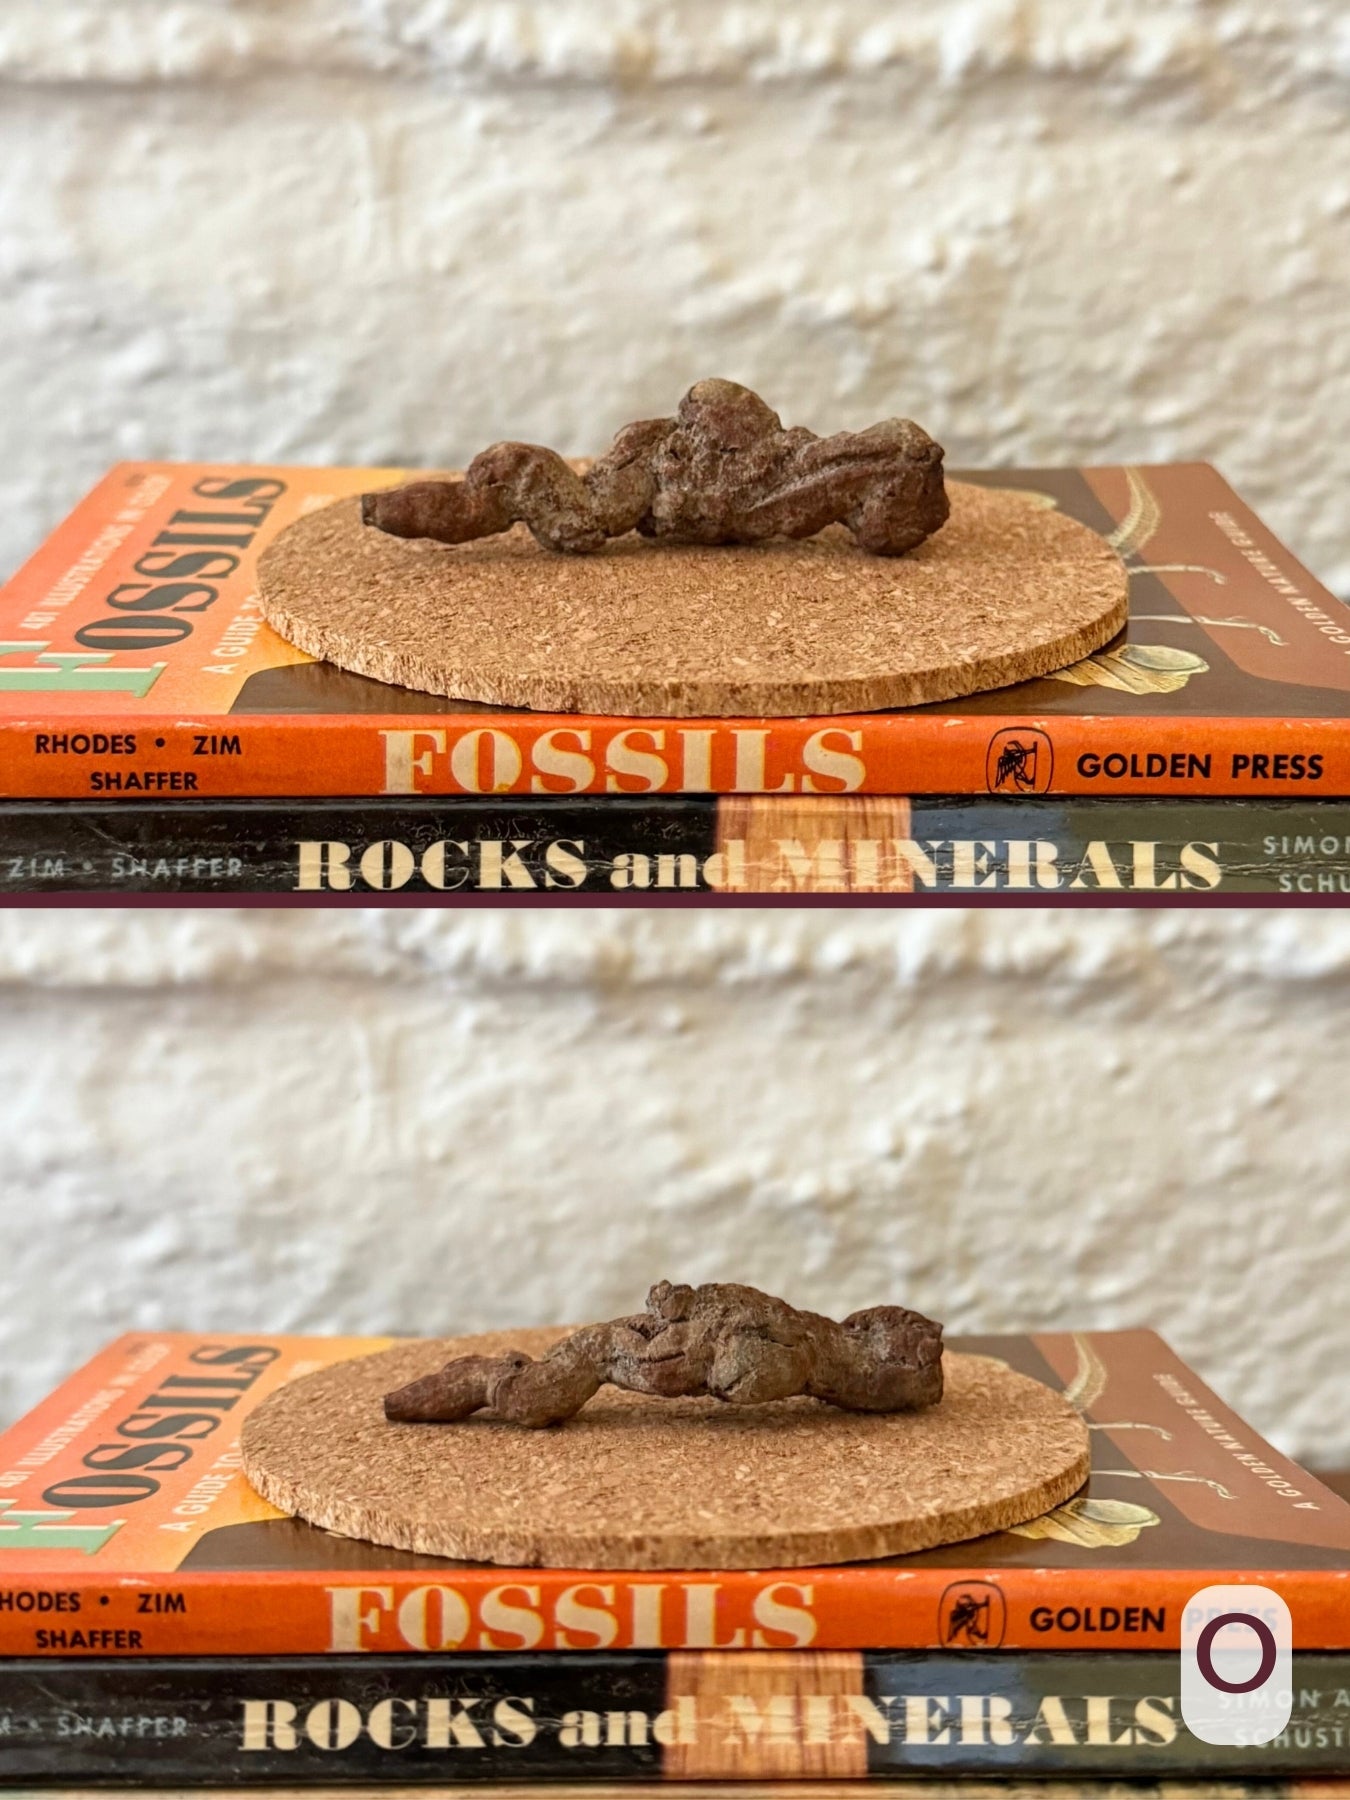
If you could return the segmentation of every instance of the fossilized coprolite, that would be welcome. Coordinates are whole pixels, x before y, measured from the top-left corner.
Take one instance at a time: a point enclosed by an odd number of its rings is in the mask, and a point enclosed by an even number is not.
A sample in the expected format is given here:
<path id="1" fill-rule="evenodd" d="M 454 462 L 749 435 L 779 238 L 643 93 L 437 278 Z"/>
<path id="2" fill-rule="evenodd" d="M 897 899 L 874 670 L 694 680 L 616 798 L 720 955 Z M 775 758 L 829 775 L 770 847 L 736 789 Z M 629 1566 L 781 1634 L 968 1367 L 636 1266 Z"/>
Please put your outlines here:
<path id="1" fill-rule="evenodd" d="M 423 480 L 362 496 L 363 521 L 393 535 L 457 544 L 501 533 L 523 521 L 543 547 L 574 553 L 592 552 L 633 529 L 650 538 L 701 544 L 744 544 L 809 537 L 835 522 L 848 526 L 863 550 L 893 556 L 912 549 L 942 526 L 948 515 L 941 446 L 911 420 L 896 419 L 822 439 L 803 427 L 784 429 L 778 415 L 752 391 L 728 380 L 708 379 L 688 390 L 674 417 L 631 423 L 618 434 L 608 452 L 581 475 L 552 449 L 515 442 L 497 443 L 475 457 L 461 481 Z"/>
<path id="2" fill-rule="evenodd" d="M 395 1422 L 458 1422 L 485 1408 L 507 1421 L 530 1427 L 553 1426 L 573 1417 L 606 1383 L 655 1398 L 710 1397 L 733 1404 L 752 1406 L 799 1396 L 813 1397 L 850 1411 L 886 1413 L 926 1408 L 942 1398 L 942 1325 L 899 1306 L 878 1306 L 837 1321 L 799 1309 L 751 1287 L 733 1284 L 677 1285 L 662 1281 L 651 1288 L 643 1314 L 584 1327 L 565 1338 L 539 1360 L 513 1349 L 495 1357 L 463 1356 L 385 1396 L 385 1416 Z"/>

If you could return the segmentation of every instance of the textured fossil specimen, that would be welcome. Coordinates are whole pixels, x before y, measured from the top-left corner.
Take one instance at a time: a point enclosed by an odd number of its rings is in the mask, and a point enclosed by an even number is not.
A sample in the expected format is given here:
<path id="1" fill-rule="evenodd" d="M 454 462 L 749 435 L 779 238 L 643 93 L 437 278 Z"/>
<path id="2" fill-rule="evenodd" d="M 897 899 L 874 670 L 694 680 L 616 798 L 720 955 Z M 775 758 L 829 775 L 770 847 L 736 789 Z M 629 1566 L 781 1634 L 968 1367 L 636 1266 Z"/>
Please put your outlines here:
<path id="1" fill-rule="evenodd" d="M 621 430 L 608 452 L 581 474 L 548 448 L 513 442 L 498 443 L 476 456 L 461 481 L 423 480 L 363 496 L 363 521 L 393 535 L 456 544 L 501 533 L 522 520 L 546 548 L 573 553 L 596 552 L 611 538 L 635 530 L 649 538 L 705 544 L 755 543 L 778 537 L 807 538 L 833 523 L 845 524 L 867 552 L 895 555 L 913 548 L 941 526 L 948 516 L 941 448 L 913 421 L 892 418 L 860 432 L 821 438 L 803 428 L 784 429 L 778 415 L 753 392 L 731 381 L 699 381 L 682 399 L 676 417 L 637 422 Z"/>
<path id="2" fill-rule="evenodd" d="M 456 1422 L 484 1408 L 520 1426 L 544 1427 L 572 1418 L 605 1383 L 661 1399 L 707 1395 L 733 1404 L 754 1405 L 805 1394 L 850 1411 L 891 1412 L 928 1407 L 942 1398 L 942 1325 L 899 1306 L 880 1306 L 860 1311 L 839 1322 L 799 1309 L 750 1287 L 732 1284 L 676 1285 L 662 1280 L 650 1290 L 643 1314 L 581 1328 L 537 1360 L 514 1350 L 497 1357 L 465 1356 L 385 1396 L 385 1417 L 399 1422 Z"/>

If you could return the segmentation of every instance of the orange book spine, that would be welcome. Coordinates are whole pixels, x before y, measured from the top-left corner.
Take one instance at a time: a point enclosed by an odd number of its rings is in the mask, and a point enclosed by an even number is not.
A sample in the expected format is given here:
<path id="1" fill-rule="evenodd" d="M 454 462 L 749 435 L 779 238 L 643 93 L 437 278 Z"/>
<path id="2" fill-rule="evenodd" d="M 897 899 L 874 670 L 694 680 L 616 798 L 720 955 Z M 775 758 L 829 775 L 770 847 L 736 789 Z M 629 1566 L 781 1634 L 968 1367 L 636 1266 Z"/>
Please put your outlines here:
<path id="1" fill-rule="evenodd" d="M 0 798 L 157 798 L 657 795 L 1054 794 L 1106 797 L 1187 796 L 1305 799 L 1350 793 L 1350 719 L 1197 719 L 1073 717 L 1027 723 L 1012 717 L 940 715 L 842 716 L 832 720 L 632 720 L 578 716 L 459 714 L 321 719 L 273 716 L 159 720 L 113 714 L 92 723 L 72 718 L 0 720 Z"/>
<path id="2" fill-rule="evenodd" d="M 1064 1569 L 989 1570 L 862 1568 L 628 1576 L 620 1573 L 472 1567 L 445 1571 L 371 1571 L 345 1578 L 330 1571 L 110 1574 L 101 1579 L 39 1576 L 0 1590 L 0 1656 L 360 1654 L 617 1650 L 854 1649 L 1177 1650 L 1185 1604 L 1214 1575 L 1186 1570 L 1093 1574 Z M 1303 1571 L 1236 1572 L 1229 1579 L 1272 1587 L 1286 1599 L 1293 1617 L 1295 1649 L 1350 1649 L 1350 1579 Z M 980 1638 L 962 1636 L 956 1604 L 967 1595 L 983 1610 Z"/>

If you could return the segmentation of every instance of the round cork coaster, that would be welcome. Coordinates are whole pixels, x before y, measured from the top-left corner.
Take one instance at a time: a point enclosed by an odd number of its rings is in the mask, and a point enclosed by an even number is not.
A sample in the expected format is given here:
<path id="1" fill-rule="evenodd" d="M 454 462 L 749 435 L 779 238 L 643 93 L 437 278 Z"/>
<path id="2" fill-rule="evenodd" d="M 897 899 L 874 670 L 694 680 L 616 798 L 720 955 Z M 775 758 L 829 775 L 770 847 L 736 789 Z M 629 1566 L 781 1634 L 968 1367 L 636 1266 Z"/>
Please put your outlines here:
<path id="1" fill-rule="evenodd" d="M 245 1423 L 244 1473 L 260 1494 L 278 1508 L 335 1532 L 405 1550 L 508 1565 L 619 1569 L 738 1568 L 808 1566 L 882 1557 L 976 1537 L 1033 1519 L 1073 1495 L 1089 1474 L 1088 1436 L 1081 1417 L 1059 1393 L 991 1358 L 946 1353 L 944 1401 L 918 1414 L 852 1414 L 806 1398 L 757 1407 L 732 1407 L 710 1399 L 655 1400 L 606 1386 L 572 1421 L 540 1432 L 478 1416 L 458 1424 L 391 1424 L 383 1418 L 382 1395 L 458 1355 L 520 1348 L 538 1356 L 564 1332 L 539 1329 L 440 1341 L 412 1341 L 302 1377 L 277 1392 Z"/>
<path id="2" fill-rule="evenodd" d="M 282 532 L 260 560 L 260 604 L 269 623 L 295 646 L 345 669 L 405 688 L 511 707 L 606 714 L 725 717 L 867 711 L 945 700 L 1051 673 L 1097 651 L 1123 628 L 1127 612 L 1127 572 L 1111 548 L 1090 529 L 1015 492 L 950 482 L 951 518 L 939 532 L 902 558 L 868 555 L 841 526 L 805 540 L 754 546 L 654 545 L 633 532 L 597 553 L 570 557 L 538 547 L 524 525 L 496 538 L 454 547 L 394 537 L 361 523 L 358 499 L 345 500 L 302 518 Z"/>

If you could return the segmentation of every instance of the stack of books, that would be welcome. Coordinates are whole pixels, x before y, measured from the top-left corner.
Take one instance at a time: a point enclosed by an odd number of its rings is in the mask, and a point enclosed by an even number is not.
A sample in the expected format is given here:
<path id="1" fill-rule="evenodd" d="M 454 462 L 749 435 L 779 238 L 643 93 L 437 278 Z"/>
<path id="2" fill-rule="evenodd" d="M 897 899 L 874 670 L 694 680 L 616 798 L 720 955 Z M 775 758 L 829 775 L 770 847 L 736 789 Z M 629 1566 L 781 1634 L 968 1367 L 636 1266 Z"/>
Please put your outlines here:
<path id="1" fill-rule="evenodd" d="M 239 1426 L 264 1397 L 293 1376 L 390 1341 L 138 1333 L 114 1343 L 0 1440 L 0 1780 L 7 1784 L 270 1785 L 836 1781 L 886 1777 L 1296 1783 L 1350 1774 L 1350 1508 L 1246 1426 L 1150 1331 L 967 1338 L 956 1347 L 995 1357 L 1066 1392 L 1087 1418 L 1095 1452 L 1088 1486 L 1046 1516 L 998 1535 L 887 1561 L 813 1569 L 647 1573 L 497 1567 L 396 1552 L 328 1534 L 276 1513 L 239 1473 Z M 1274 1590 L 1293 1619 L 1288 1721 L 1267 1741 L 1208 1743 L 1187 1724 L 1180 1649 L 1197 1593 L 1219 1582 Z"/>
<path id="2" fill-rule="evenodd" d="M 255 592 L 257 555 L 302 512 L 399 477 L 402 471 L 130 464 L 116 468 L 0 593 L 0 894 L 300 894 L 324 900 L 608 897 L 642 903 L 669 897 L 862 893 L 1076 898 L 1104 894 L 1341 896 L 1350 891 L 1350 612 L 1310 576 L 1207 465 L 982 472 L 964 478 L 1018 490 L 1099 530 L 1130 568 L 1132 612 L 1127 632 L 1104 650 L 1049 678 L 951 703 L 887 713 L 808 718 L 644 719 L 517 712 L 398 689 L 315 662 L 263 624 Z"/>

